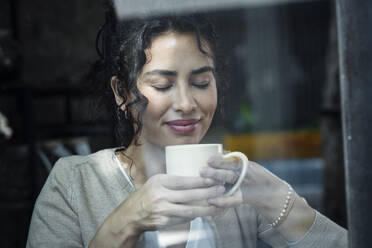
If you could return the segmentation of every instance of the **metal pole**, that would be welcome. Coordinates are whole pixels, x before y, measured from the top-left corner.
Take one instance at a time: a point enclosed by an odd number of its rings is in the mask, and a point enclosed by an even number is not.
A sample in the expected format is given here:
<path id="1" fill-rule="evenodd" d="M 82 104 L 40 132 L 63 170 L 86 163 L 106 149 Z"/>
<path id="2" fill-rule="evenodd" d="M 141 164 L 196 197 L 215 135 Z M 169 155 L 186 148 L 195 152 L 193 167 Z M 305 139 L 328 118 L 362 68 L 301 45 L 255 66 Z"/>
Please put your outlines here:
<path id="1" fill-rule="evenodd" d="M 345 160 L 346 187 L 348 214 L 349 238 L 349 247 L 368 248 L 372 247 L 372 241 L 370 223 L 372 223 L 372 162 L 371 158 L 372 154 L 372 0 L 337 0 L 338 38 L 339 42 L 340 64 L 342 118 L 343 124 L 343 137 Z"/>

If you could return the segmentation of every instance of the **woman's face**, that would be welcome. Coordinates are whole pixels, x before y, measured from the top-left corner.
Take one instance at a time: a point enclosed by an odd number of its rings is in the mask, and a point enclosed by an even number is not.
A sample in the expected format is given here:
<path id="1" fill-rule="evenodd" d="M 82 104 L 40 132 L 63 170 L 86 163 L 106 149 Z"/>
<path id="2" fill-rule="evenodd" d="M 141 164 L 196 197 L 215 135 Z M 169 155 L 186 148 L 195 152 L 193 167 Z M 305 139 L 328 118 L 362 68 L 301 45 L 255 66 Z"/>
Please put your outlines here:
<path id="1" fill-rule="evenodd" d="M 210 126 L 217 104 L 217 93 L 213 60 L 200 51 L 197 44 L 196 35 L 189 33 L 178 33 L 171 32 L 158 36 L 153 40 L 150 48 L 146 50 L 147 62 L 144 66 L 138 77 L 137 86 L 140 91 L 148 100 L 148 104 L 143 114 L 143 126 L 140 138 L 140 143 L 150 143 L 159 146 L 199 143 L 202 138 Z M 205 45 L 204 50 L 209 51 L 209 47 Z"/>

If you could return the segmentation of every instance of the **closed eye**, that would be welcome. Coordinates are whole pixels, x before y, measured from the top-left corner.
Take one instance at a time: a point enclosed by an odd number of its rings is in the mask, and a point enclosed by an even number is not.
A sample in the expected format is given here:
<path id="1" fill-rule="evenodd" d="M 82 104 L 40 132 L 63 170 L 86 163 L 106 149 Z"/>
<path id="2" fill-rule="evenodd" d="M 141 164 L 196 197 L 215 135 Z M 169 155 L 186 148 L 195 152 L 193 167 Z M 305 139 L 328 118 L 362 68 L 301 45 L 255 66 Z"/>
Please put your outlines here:
<path id="1" fill-rule="evenodd" d="M 164 92 L 169 90 L 173 85 L 174 84 L 168 84 L 170 85 L 158 86 L 151 86 L 158 91 Z"/>
<path id="2" fill-rule="evenodd" d="M 205 81 L 201 82 L 196 82 L 192 83 L 192 86 L 196 87 L 200 89 L 205 89 L 209 87 L 210 83 L 209 81 Z"/>

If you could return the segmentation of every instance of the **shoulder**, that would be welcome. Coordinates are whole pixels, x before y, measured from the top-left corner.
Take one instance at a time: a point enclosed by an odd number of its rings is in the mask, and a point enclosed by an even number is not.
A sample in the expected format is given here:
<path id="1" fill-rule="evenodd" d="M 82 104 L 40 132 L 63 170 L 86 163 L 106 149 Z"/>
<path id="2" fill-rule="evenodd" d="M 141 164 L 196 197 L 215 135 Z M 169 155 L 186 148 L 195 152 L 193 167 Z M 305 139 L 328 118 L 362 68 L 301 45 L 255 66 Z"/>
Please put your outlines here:
<path id="1" fill-rule="evenodd" d="M 106 196 L 99 191 L 103 186 L 96 183 L 98 181 L 108 182 L 109 178 L 103 176 L 104 167 L 113 167 L 112 157 L 114 154 L 115 149 L 107 149 L 85 156 L 75 156 L 63 157 L 57 161 L 49 175 L 36 201 L 32 217 L 28 241 L 30 245 L 37 247 L 41 244 L 54 244 L 48 246 L 59 247 L 82 247 L 83 229 L 80 229 L 80 221 L 90 221 L 89 217 L 84 213 L 88 212 L 91 213 L 91 209 L 96 209 L 100 211 L 98 216 L 103 216 L 102 213 L 103 206 L 102 201 L 99 197 Z M 94 207 L 90 208 L 91 201 L 95 203 Z M 83 196 L 90 198 L 86 201 Z M 99 196 L 96 192 L 100 192 Z M 95 222 L 90 224 L 93 226 Z"/>
<path id="2" fill-rule="evenodd" d="M 110 169 L 114 167 L 114 153 L 115 149 L 106 149 L 84 156 L 76 155 L 65 157 L 60 158 L 55 164 L 48 177 L 47 183 L 55 185 L 63 186 L 67 188 L 71 188 L 74 184 L 79 183 L 84 175 L 89 176 L 95 175 L 96 177 L 100 176 L 105 176 Z"/>
<path id="3" fill-rule="evenodd" d="M 55 164 L 51 172 L 51 175 L 62 174 L 67 174 L 75 170 L 82 170 L 91 169 L 96 170 L 103 169 L 99 167 L 106 167 L 113 164 L 113 161 L 115 149 L 114 148 L 110 149 L 106 149 L 87 155 L 82 156 L 78 155 L 69 156 L 60 158 Z"/>
<path id="4" fill-rule="evenodd" d="M 106 161 L 114 156 L 115 148 L 110 148 L 112 149 L 106 149 L 87 155 L 82 156 L 80 155 L 76 155 L 64 157 L 61 158 L 56 162 L 55 167 L 53 170 L 60 170 L 67 169 L 71 167 L 78 167 L 90 165 L 96 166 L 103 161 Z"/>

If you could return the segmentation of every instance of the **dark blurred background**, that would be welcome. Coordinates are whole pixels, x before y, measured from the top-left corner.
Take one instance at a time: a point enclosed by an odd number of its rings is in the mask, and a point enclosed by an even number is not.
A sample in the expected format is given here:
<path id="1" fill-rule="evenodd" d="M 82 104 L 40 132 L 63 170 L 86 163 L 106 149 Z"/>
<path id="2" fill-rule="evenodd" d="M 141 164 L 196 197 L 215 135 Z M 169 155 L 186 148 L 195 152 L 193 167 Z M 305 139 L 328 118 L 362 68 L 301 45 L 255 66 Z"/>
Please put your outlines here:
<path id="1" fill-rule="evenodd" d="M 297 191 L 307 199 L 311 205 L 341 225 L 346 226 L 343 161 L 339 95 L 337 36 L 333 1 L 301 1 L 293 3 L 214 11 L 209 13 L 215 21 L 221 34 L 221 40 L 230 68 L 230 81 L 224 108 L 225 116 L 218 115 L 203 142 L 221 142 L 230 150 L 241 150 L 292 184 Z M 8 120 L 7 125 L 13 130 L 10 138 L 0 132 L 0 247 L 24 247 L 34 202 L 54 163 L 59 157 L 74 154 L 85 154 L 117 145 L 114 133 L 114 124 L 110 114 L 105 113 L 96 119 L 92 105 L 95 100 L 89 93 L 90 89 L 84 77 L 91 63 L 98 59 L 95 48 L 96 35 L 104 19 L 101 1 L 78 0 L 51 1 L 1 0 L 0 5 L 0 112 Z"/>

